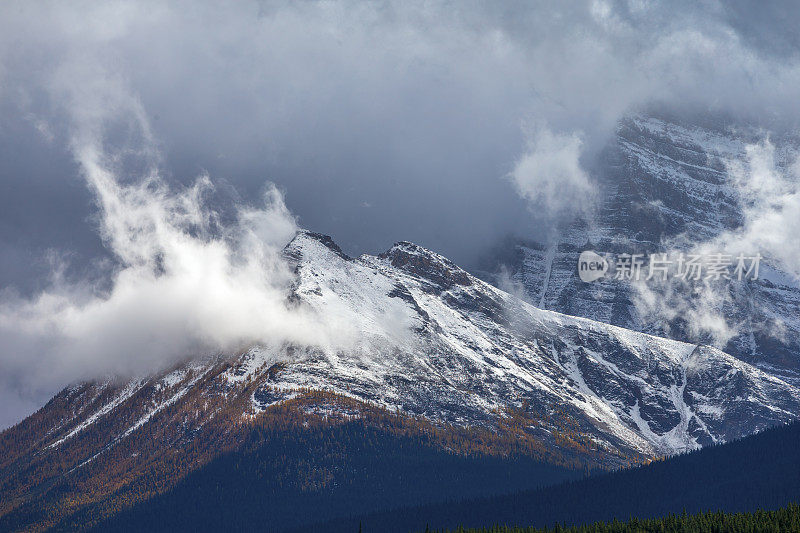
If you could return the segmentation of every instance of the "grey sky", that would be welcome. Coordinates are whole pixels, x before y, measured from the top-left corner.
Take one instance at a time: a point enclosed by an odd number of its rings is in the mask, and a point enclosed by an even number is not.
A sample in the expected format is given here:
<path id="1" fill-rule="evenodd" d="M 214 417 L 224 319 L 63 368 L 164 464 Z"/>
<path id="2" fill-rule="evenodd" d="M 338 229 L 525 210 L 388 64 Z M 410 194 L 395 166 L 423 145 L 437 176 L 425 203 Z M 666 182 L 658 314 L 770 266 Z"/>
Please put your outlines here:
<path id="1" fill-rule="evenodd" d="M 120 181 L 137 182 L 143 159 L 156 163 L 167 182 L 189 184 L 203 172 L 215 183 L 219 208 L 256 199 L 270 182 L 277 184 L 301 226 L 332 235 L 349 253 L 380 252 L 398 240 L 411 240 L 437 250 L 469 268 L 481 253 L 506 234 L 542 238 L 589 192 L 594 157 L 622 114 L 655 102 L 678 111 L 728 113 L 771 129 L 795 128 L 800 110 L 800 20 L 791 5 L 735 2 L 595 2 L 424 2 L 330 3 L 241 2 L 231 5 L 202 2 L 4 3 L 0 7 L 0 282 L 6 295 L 18 292 L 28 299 L 51 286 L 54 265 L 65 266 L 67 278 L 103 286 L 109 263 L 118 259 L 100 239 L 95 196 L 86 185 L 75 150 L 82 123 L 102 124 L 102 145 L 120 158 Z M 24 367 L 1 352 L 0 402 L 8 407 L 0 415 L 0 427 L 18 419 L 65 381 L 85 375 L 85 371 L 19 380 Z M 123 114 L 135 108 L 150 135 L 146 157 L 128 146 L 141 146 Z M 542 160 L 552 172 L 538 173 Z"/>

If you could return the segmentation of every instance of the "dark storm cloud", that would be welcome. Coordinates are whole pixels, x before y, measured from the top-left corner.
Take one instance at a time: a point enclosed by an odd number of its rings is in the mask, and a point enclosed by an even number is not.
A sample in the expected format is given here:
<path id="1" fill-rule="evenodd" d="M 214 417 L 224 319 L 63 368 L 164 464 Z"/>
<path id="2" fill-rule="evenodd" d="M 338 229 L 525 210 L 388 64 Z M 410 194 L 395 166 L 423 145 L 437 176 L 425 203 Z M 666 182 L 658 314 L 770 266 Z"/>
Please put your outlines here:
<path id="1" fill-rule="evenodd" d="M 546 239 L 552 226 L 590 208 L 595 197 L 592 160 L 623 113 L 657 102 L 670 109 L 732 113 L 774 129 L 796 126 L 799 77 L 796 24 L 779 10 L 754 4 L 615 2 L 560 3 L 492 2 L 283 3 L 113 2 L 79 4 L 8 2 L 0 6 L 0 243 L 2 284 L 30 297 L 48 286 L 52 258 L 68 254 L 72 262 L 56 261 L 72 284 L 99 275 L 98 260 L 117 262 L 121 254 L 100 239 L 104 222 L 89 167 L 98 161 L 83 151 L 89 145 L 114 156 L 115 179 L 132 185 L 153 164 L 167 182 L 187 185 L 206 172 L 226 198 L 248 202 L 260 198 L 268 181 L 277 185 L 300 226 L 331 234 L 350 253 L 379 252 L 398 239 L 418 241 L 468 266 L 488 246 L 507 233 Z M 37 400 L 67 380 L 84 374 L 64 364 L 59 374 L 37 383 L 38 373 L 19 386 L 24 359 L 11 360 L 0 353 L 2 378 Z M 103 359 L 104 344 L 83 362 L 87 368 Z M 55 359 L 62 344 L 49 345 Z M 19 417 L 15 410 L 4 421 Z"/>

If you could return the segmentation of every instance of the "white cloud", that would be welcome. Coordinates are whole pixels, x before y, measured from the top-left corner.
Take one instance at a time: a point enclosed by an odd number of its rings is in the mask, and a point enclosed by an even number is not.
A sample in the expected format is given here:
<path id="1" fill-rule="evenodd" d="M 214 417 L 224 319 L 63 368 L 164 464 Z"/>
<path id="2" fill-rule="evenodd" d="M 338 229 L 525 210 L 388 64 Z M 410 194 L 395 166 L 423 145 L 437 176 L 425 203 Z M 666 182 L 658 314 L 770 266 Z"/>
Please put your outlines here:
<path id="1" fill-rule="evenodd" d="M 580 163 L 581 150 L 583 142 L 578 133 L 560 134 L 554 133 L 544 125 L 539 125 L 529 136 L 527 150 L 516 163 L 509 176 L 519 194 L 531 203 L 531 208 L 542 211 L 554 218 L 562 218 L 573 215 L 588 214 L 596 196 L 595 187 Z"/>
<path id="2" fill-rule="evenodd" d="M 774 144 L 767 139 L 761 142 L 746 147 L 746 161 L 732 161 L 727 170 L 737 190 L 743 207 L 744 223 L 740 228 L 722 234 L 710 244 L 737 254 L 742 253 L 750 255 L 758 251 L 796 279 L 800 279 L 800 238 L 798 234 L 800 221 L 800 158 L 796 158 L 785 165 L 779 167 Z"/>

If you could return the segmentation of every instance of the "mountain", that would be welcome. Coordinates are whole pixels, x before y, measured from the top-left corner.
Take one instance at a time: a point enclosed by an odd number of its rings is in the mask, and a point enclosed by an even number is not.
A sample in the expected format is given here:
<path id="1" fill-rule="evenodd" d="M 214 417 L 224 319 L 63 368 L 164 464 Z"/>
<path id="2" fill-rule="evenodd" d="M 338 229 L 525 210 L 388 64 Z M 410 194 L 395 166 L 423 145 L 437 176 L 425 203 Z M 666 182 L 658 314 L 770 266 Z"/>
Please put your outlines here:
<path id="1" fill-rule="evenodd" d="M 746 146 L 764 137 L 758 130 L 711 119 L 702 126 L 673 118 L 666 120 L 653 115 L 634 115 L 620 122 L 613 140 L 605 151 L 596 173 L 604 193 L 594 216 L 582 218 L 561 231 L 549 242 L 534 242 L 510 239 L 491 253 L 484 267 L 486 278 L 496 284 L 498 272 L 522 289 L 526 299 L 539 307 L 684 341 L 712 341 L 693 332 L 684 313 L 663 317 L 648 315 L 637 303 L 637 293 L 629 282 L 606 277 L 592 283 L 582 283 L 577 274 L 577 258 L 584 249 L 611 254 L 648 254 L 687 249 L 742 226 L 746 204 L 727 169 L 729 164 L 746 160 Z M 721 347 L 724 351 L 796 386 L 800 380 L 800 280 L 780 270 L 768 256 L 761 263 L 759 279 L 743 283 L 727 283 L 714 288 L 718 301 L 714 310 L 737 330 Z M 789 165 L 797 139 L 773 138 L 777 167 Z M 691 305 L 702 305 L 690 288 L 676 295 Z M 672 303 L 665 292 L 655 292 L 668 308 Z"/>
<path id="2" fill-rule="evenodd" d="M 361 524 L 364 531 L 380 531 L 384 533 L 422 531 L 427 523 L 432 528 L 487 527 L 497 524 L 551 527 L 555 524 L 578 525 L 602 521 L 659 518 L 670 514 L 697 513 L 711 510 L 733 513 L 778 509 L 800 501 L 800 424 L 795 423 L 722 445 L 713 446 L 646 465 L 539 489 L 496 497 L 402 509 L 322 523 L 307 527 L 302 530 L 335 533 L 353 531 Z M 757 531 L 785 531 L 774 527 Z M 644 531 L 641 526 L 628 531 Z M 713 531 L 743 530 L 739 529 L 717 529 Z M 685 531 L 677 527 L 666 531 Z M 647 531 L 664 531 L 658 528 Z"/>
<path id="3" fill-rule="evenodd" d="M 451 445 L 471 436 L 442 432 L 409 419 L 403 419 L 328 395 L 318 395 L 290 401 L 245 428 L 236 428 L 234 420 L 225 420 L 236 444 L 227 446 L 212 458 L 186 453 L 186 443 L 157 441 L 162 447 L 161 453 L 149 455 L 146 468 L 118 453 L 114 459 L 134 468 L 134 476 L 118 484 L 106 472 L 114 464 L 84 469 L 84 475 L 75 474 L 55 481 L 43 499 L 25 504 L 0 518 L 0 531 L 49 529 L 55 531 L 95 530 L 228 531 L 256 530 L 271 532 L 306 526 L 315 522 L 403 506 L 506 493 L 582 477 L 582 472 L 539 461 L 522 452 L 505 455 L 478 452 L 478 445 L 469 453 L 455 451 Z M 305 413 L 322 405 L 352 410 L 362 408 L 360 416 L 321 416 Z M 145 446 L 150 434 L 131 439 L 125 453 L 132 455 Z M 192 471 L 180 473 L 187 463 Z"/>
<path id="4" fill-rule="evenodd" d="M 346 481 L 347 471 L 323 452 L 320 466 L 310 458 L 299 460 L 295 448 L 310 438 L 301 428 L 343 427 L 357 420 L 390 441 L 375 448 L 410 445 L 393 439 L 411 438 L 417 447 L 463 456 L 526 457 L 533 487 L 567 474 L 542 468 L 545 463 L 580 471 L 618 467 L 737 438 L 799 417 L 800 391 L 793 385 L 717 349 L 662 338 L 534 307 L 472 276 L 442 256 L 404 241 L 379 256 L 348 257 L 329 237 L 303 231 L 283 251 L 294 268 L 295 282 L 286 297 L 287 306 L 323 317 L 336 317 L 345 337 L 355 334 L 345 349 L 285 343 L 250 347 L 239 353 L 189 361 L 154 374 L 125 381 L 110 379 L 68 387 L 28 419 L 0 434 L 0 528 L 59 526 L 90 524 L 170 489 L 191 473 L 228 454 L 247 453 L 274 442 L 286 431 L 300 431 L 291 445 L 279 445 L 281 460 L 271 465 L 256 461 L 266 473 L 279 469 L 277 490 L 297 490 L 309 497 Z M 335 452 L 346 458 L 355 451 L 351 447 Z M 337 437 L 322 439 L 328 450 Z M 507 484 L 514 491 L 524 480 Z M 451 460 L 438 455 L 438 465 Z"/>

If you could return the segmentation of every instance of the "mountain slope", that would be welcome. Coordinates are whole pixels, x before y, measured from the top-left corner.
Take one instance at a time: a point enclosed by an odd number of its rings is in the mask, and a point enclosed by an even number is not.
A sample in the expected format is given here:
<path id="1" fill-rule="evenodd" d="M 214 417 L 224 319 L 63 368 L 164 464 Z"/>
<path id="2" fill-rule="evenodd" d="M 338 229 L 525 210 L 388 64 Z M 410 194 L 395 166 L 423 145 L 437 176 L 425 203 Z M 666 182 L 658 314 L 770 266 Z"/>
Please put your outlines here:
<path id="1" fill-rule="evenodd" d="M 99 531 L 117 530 L 129 523 L 129 530 L 242 530 L 279 531 L 319 521 L 389 508 L 462 498 L 506 493 L 581 477 L 581 472 L 542 462 L 522 452 L 504 456 L 476 452 L 459 454 L 446 444 L 469 436 L 441 432 L 417 422 L 361 406 L 351 400 L 320 394 L 287 402 L 244 429 L 232 428 L 237 445 L 192 470 L 161 498 L 150 492 L 146 480 L 136 480 L 99 494 L 76 494 L 75 486 L 82 481 L 100 489 L 103 472 L 85 466 L 86 480 L 77 475 L 55 481 L 47 500 L 32 501 L 0 517 L 0 531 L 49 526 L 58 531 L 84 530 L 96 525 Z M 116 515 L 138 500 L 145 513 L 132 522 L 122 514 L 113 526 L 99 520 Z M 360 409 L 360 417 L 305 415 L 304 410 L 323 406 L 349 412 Z M 81 504 L 68 513 L 58 513 L 57 498 L 63 494 L 82 497 Z M 148 472 L 147 477 L 167 482 L 174 473 L 168 469 Z M 170 445 L 171 453 L 185 453 L 179 444 Z M 156 465 L 162 458 L 150 457 Z"/>
<path id="2" fill-rule="evenodd" d="M 513 495 L 404 509 L 324 523 L 302 530 L 332 533 L 353 531 L 361 523 L 364 531 L 399 532 L 422 531 L 427 523 L 433 528 L 486 527 L 496 524 L 521 524 L 538 527 L 552 527 L 554 523 L 574 525 L 617 519 L 662 517 L 670 514 L 695 513 L 713 510 L 736 512 L 775 509 L 800 501 L 800 424 L 794 423 L 723 445 L 710 447 L 643 466 Z"/>
<path id="3" fill-rule="evenodd" d="M 456 453 L 517 454 L 574 468 L 612 468 L 739 437 L 798 417 L 800 394 L 796 387 L 714 348 L 673 341 L 536 308 L 475 278 L 439 255 L 409 243 L 399 243 L 382 255 L 348 258 L 329 237 L 301 231 L 284 251 L 297 276 L 286 304 L 325 317 L 336 317 L 347 335 L 352 335 L 346 349 L 304 345 L 264 345 L 214 358 L 192 360 L 156 374 L 122 382 L 111 380 L 77 385 L 64 390 L 39 412 L 0 435 L 0 514 L 12 516 L 16 523 L 54 524 L 101 501 L 114 501 L 105 509 L 110 513 L 163 492 L 222 452 L 239 451 L 252 430 L 290 412 L 307 422 L 374 418 L 405 433 L 436 436 L 433 445 Z"/>

